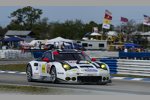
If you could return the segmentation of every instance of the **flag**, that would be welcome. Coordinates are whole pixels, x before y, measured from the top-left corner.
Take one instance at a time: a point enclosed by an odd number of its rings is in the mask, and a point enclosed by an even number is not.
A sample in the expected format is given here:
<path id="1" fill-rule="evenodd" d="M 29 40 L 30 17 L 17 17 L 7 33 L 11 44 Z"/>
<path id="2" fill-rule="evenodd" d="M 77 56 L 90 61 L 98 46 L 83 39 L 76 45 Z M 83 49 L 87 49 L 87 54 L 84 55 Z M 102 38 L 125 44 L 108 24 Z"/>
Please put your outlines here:
<path id="1" fill-rule="evenodd" d="M 103 22 L 102 28 L 109 29 L 110 29 L 110 24 L 104 24 Z"/>
<path id="2" fill-rule="evenodd" d="M 105 14 L 103 22 L 102 28 L 109 29 L 110 29 L 110 26 L 112 18 L 112 14 L 109 10 L 105 10 Z"/>
<path id="3" fill-rule="evenodd" d="M 105 14 L 107 14 L 111 16 L 112 14 L 109 10 L 105 10 Z"/>
<path id="4" fill-rule="evenodd" d="M 93 31 L 97 33 L 98 33 L 98 27 L 93 27 Z"/>
<path id="5" fill-rule="evenodd" d="M 104 18 L 107 19 L 112 20 L 112 14 L 109 10 L 105 10 L 105 14 Z"/>
<path id="6" fill-rule="evenodd" d="M 112 20 L 112 16 L 106 13 L 105 14 L 104 18 L 110 20 Z"/>
<path id="7" fill-rule="evenodd" d="M 124 17 L 121 17 L 121 22 L 128 22 L 128 19 Z"/>
<path id="8" fill-rule="evenodd" d="M 111 20 L 107 19 L 104 18 L 103 23 L 106 24 L 110 24 L 111 22 Z"/>
<path id="9" fill-rule="evenodd" d="M 144 19 L 143 24 L 146 25 L 150 26 L 150 17 L 146 15 L 144 15 Z"/>

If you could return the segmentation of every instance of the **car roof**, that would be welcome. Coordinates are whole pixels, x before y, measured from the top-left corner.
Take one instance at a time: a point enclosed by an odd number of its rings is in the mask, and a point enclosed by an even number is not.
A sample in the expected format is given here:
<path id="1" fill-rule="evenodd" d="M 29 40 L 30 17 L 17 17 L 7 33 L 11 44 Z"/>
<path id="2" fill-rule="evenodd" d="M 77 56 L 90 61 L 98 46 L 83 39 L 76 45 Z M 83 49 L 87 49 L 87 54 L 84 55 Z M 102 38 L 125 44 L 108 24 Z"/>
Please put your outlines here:
<path id="1" fill-rule="evenodd" d="M 56 51 L 60 53 L 81 53 L 82 51 L 74 49 L 58 49 L 54 50 L 49 50 L 44 53 L 49 52 L 55 52 Z"/>

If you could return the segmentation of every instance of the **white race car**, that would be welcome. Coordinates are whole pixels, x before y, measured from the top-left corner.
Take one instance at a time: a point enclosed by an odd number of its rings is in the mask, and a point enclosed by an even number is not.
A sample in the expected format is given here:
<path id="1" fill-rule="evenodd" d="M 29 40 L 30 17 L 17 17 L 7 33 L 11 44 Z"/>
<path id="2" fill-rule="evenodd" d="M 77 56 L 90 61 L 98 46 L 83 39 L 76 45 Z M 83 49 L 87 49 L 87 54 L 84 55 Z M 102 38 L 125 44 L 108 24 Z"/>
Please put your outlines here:
<path id="1" fill-rule="evenodd" d="M 111 82 L 110 73 L 110 71 L 108 65 L 99 61 L 94 61 L 94 59 L 91 60 L 89 56 L 88 56 L 82 51 L 75 50 L 71 50 L 67 49 L 69 50 L 53 50 L 47 51 L 43 53 L 42 57 L 39 58 L 35 60 L 31 61 L 27 64 L 26 71 L 27 79 L 29 82 L 37 80 L 45 81 L 50 81 L 54 83 L 62 82 L 62 81 L 66 82 L 81 83 L 91 83 L 106 84 Z"/>

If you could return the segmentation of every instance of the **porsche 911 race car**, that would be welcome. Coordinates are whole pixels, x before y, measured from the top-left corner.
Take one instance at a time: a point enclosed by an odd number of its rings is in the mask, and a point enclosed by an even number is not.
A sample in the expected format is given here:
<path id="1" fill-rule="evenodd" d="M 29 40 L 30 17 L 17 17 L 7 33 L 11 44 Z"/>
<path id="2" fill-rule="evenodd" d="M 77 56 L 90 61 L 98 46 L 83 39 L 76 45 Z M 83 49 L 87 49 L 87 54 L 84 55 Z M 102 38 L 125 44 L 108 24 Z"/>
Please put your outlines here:
<path id="1" fill-rule="evenodd" d="M 62 81 L 66 82 L 81 83 L 91 83 L 106 84 L 110 82 L 111 82 L 110 73 L 110 71 L 108 65 L 99 61 L 95 61 L 95 59 L 92 59 L 82 51 L 75 50 L 71 50 L 67 49 L 69 50 L 50 50 L 43 53 L 42 57 L 39 58 L 35 60 L 31 61 L 27 64 L 26 71 L 27 79 L 29 82 L 37 80 L 45 81 L 50 81 L 54 83 L 62 82 Z"/>

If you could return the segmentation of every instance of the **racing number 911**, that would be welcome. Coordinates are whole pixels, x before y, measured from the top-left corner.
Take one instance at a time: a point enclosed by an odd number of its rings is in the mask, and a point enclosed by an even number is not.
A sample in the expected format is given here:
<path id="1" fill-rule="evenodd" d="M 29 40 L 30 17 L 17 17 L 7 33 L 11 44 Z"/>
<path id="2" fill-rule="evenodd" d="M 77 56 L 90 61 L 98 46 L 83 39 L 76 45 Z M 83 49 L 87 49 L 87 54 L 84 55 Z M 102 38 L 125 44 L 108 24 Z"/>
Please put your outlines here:
<path id="1" fill-rule="evenodd" d="M 39 58 L 29 62 L 27 65 L 26 70 L 27 80 L 30 82 L 39 80 L 42 81 L 50 81 L 53 83 L 63 82 L 76 83 L 93 83 L 104 84 L 111 83 L 110 73 L 109 66 L 103 62 L 97 61 L 94 59 L 92 59 L 82 51 L 75 50 L 71 49 L 72 50 L 51 50 L 44 52 L 42 56 Z"/>

